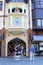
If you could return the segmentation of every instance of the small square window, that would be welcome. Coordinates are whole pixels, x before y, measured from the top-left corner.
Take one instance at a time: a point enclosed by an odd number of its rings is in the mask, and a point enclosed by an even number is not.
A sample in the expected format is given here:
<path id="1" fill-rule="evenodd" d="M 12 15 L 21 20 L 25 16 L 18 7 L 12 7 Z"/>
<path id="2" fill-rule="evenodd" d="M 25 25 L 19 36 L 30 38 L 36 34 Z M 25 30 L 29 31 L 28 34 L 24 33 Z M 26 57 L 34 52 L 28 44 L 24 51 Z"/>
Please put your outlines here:
<path id="1" fill-rule="evenodd" d="M 8 13 L 10 13 L 10 9 L 8 9 Z"/>
<path id="2" fill-rule="evenodd" d="M 39 26 L 40 28 L 41 24 L 41 20 L 39 19 L 37 19 L 37 26 Z"/>
<path id="3" fill-rule="evenodd" d="M 40 2 L 35 2 L 35 8 L 40 8 Z"/>
<path id="4" fill-rule="evenodd" d="M 26 10 L 24 8 L 24 13 L 26 13 Z"/>

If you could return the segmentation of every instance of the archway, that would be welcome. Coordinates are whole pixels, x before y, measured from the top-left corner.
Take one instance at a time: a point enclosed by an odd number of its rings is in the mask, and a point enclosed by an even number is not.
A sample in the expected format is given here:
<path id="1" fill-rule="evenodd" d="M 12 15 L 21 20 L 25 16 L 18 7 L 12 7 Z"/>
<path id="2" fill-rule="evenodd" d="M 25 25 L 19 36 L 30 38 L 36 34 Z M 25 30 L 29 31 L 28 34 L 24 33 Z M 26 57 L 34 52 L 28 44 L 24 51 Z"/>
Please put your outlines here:
<path id="1" fill-rule="evenodd" d="M 8 48 L 7 46 L 8 51 L 7 52 L 7 56 L 13 56 L 15 46 L 16 48 L 16 55 L 21 55 L 21 46 L 23 46 L 23 55 L 26 55 L 26 44 L 22 39 L 18 38 L 16 38 L 12 39 L 12 40 L 8 42 Z"/>

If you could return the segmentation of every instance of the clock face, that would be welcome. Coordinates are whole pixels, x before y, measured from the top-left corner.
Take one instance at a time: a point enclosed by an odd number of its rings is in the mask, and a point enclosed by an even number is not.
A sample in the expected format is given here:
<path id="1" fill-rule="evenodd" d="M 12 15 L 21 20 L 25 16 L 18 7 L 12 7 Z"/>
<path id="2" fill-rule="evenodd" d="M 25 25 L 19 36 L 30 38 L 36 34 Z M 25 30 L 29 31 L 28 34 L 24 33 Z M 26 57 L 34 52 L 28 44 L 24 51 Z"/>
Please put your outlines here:
<path id="1" fill-rule="evenodd" d="M 21 19 L 19 18 L 14 18 L 13 21 L 13 25 L 15 26 L 19 26 L 17 27 L 21 26 Z"/>

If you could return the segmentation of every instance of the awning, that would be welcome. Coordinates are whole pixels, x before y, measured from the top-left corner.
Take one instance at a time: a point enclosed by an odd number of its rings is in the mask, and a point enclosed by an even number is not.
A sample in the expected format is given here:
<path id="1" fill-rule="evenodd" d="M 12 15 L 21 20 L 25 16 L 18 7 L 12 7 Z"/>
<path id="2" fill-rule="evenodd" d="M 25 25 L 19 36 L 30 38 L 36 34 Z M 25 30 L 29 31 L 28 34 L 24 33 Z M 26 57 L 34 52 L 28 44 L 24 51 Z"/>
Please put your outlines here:
<path id="1" fill-rule="evenodd" d="M 43 41 L 43 35 L 33 35 L 33 41 Z"/>

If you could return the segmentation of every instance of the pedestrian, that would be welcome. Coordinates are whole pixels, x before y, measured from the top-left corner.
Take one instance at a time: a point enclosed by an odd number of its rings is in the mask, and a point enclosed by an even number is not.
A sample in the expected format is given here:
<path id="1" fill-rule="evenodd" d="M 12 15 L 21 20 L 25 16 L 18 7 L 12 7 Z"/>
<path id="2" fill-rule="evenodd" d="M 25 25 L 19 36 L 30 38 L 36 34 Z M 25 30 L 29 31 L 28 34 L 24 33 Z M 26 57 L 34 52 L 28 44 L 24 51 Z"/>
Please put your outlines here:
<path id="1" fill-rule="evenodd" d="M 14 49 L 14 59 L 16 56 L 16 46 Z"/>
<path id="2" fill-rule="evenodd" d="M 31 45 L 29 49 L 30 53 L 30 61 L 33 61 L 34 59 L 34 54 L 35 50 L 34 45 Z"/>
<path id="3" fill-rule="evenodd" d="M 21 45 L 21 55 L 23 58 L 24 49 L 23 45 L 22 47 Z"/>

